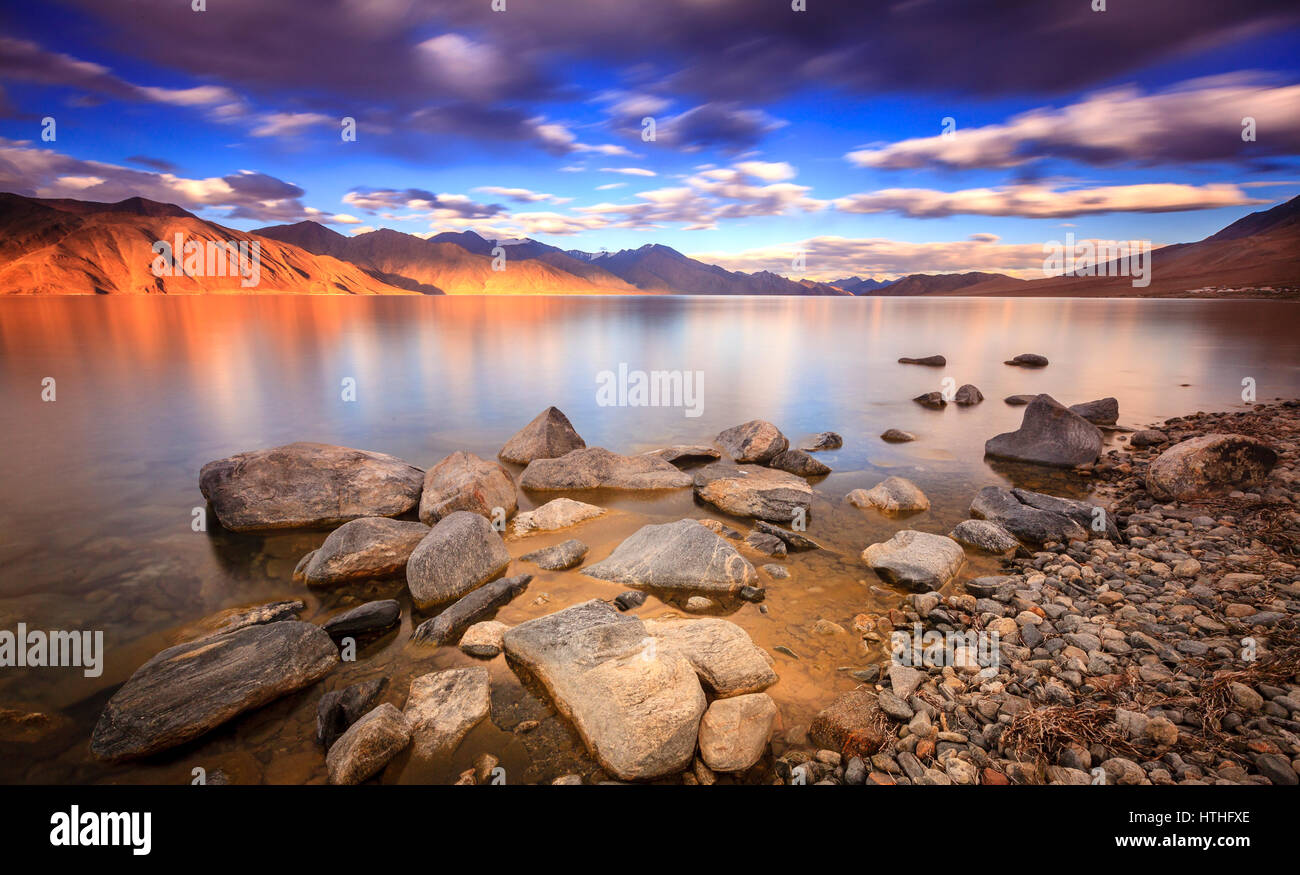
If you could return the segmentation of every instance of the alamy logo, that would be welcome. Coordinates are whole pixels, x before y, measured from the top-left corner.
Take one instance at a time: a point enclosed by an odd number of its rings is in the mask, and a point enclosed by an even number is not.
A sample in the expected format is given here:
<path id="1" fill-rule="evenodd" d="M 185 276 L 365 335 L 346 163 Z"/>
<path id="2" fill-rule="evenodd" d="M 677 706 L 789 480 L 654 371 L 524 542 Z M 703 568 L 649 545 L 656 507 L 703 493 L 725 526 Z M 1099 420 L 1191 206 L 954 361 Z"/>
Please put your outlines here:
<path id="1" fill-rule="evenodd" d="M 704 376 L 702 371 L 658 370 L 648 372 L 640 370 L 629 371 L 627 363 L 619 363 L 617 372 L 606 370 L 596 374 L 596 404 L 602 407 L 682 407 L 686 417 L 694 418 L 703 414 L 703 386 Z"/>
<path id="2" fill-rule="evenodd" d="M 152 264 L 152 272 L 157 278 L 184 275 L 192 277 L 240 277 L 240 285 L 245 288 L 257 286 L 260 281 L 260 241 L 238 240 L 186 240 L 183 234 L 178 232 L 174 238 L 174 244 L 165 240 L 155 241 L 151 247 L 156 256 Z"/>
<path id="3" fill-rule="evenodd" d="M 1044 243 L 1044 251 L 1048 257 L 1044 260 L 1043 271 L 1047 276 L 1132 276 L 1132 287 L 1145 288 L 1151 282 L 1151 256 L 1152 246 L 1150 241 L 1135 241 L 1076 240 L 1073 233 L 1067 233 L 1064 243 L 1054 240 Z"/>
<path id="4" fill-rule="evenodd" d="M 72 805 L 69 812 L 55 812 L 51 817 L 50 844 L 56 847 L 99 846 L 127 846 L 132 848 L 132 854 L 139 856 L 149 855 L 151 848 L 151 812 L 82 812 L 78 805 Z"/>
<path id="5" fill-rule="evenodd" d="M 28 630 L 26 623 L 19 623 L 16 632 L 0 629 L 0 667 L 83 667 L 85 677 L 98 678 L 103 672 L 103 631 Z"/>

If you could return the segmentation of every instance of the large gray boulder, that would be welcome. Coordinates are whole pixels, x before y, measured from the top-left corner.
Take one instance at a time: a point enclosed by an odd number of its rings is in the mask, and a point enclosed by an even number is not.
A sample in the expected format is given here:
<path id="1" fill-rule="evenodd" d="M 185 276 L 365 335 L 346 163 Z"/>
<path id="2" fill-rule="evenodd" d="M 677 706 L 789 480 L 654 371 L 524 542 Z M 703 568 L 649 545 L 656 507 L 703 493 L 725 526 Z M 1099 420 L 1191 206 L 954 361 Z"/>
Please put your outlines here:
<path id="1" fill-rule="evenodd" d="M 429 532 L 429 527 L 419 522 L 394 520 L 386 517 L 368 517 L 347 522 L 331 533 L 317 550 L 307 556 L 295 572 L 295 578 L 309 585 L 325 587 L 403 575 L 410 555 Z"/>
<path id="2" fill-rule="evenodd" d="M 888 542 L 872 544 L 863 551 L 862 559 L 888 583 L 919 592 L 940 589 L 955 577 L 965 561 L 965 553 L 957 542 L 945 536 L 910 530 L 898 531 Z"/>
<path id="3" fill-rule="evenodd" d="M 527 553 L 519 557 L 521 561 L 534 562 L 541 568 L 547 570 L 566 570 L 580 564 L 588 551 L 588 546 L 576 539 L 571 539 L 564 542 Z"/>
<path id="4" fill-rule="evenodd" d="M 526 465 L 536 459 L 557 458 L 577 449 L 586 448 L 585 442 L 578 434 L 566 416 L 552 405 L 543 411 L 522 429 L 506 442 L 499 454 L 503 460 L 517 464 Z"/>
<path id="5" fill-rule="evenodd" d="M 960 543 L 991 553 L 1004 553 L 1015 549 L 1020 545 L 1018 539 L 1004 527 L 993 521 L 980 519 L 969 519 L 958 523 L 948 535 Z"/>
<path id="6" fill-rule="evenodd" d="M 269 449 L 252 451 L 207 463 L 200 471 L 200 488 L 223 527 L 236 531 L 332 526 L 361 517 L 402 515 L 417 506 L 423 485 L 423 471 L 389 455 L 317 443 L 300 442 Z"/>
<path id="7" fill-rule="evenodd" d="M 483 459 L 471 453 L 461 451 L 449 455 L 426 472 L 419 509 L 420 521 L 430 526 L 454 511 L 470 511 L 492 520 L 499 507 L 503 519 L 512 515 L 517 508 L 516 487 L 510 474 L 501 464 Z"/>
<path id="8" fill-rule="evenodd" d="M 930 502 L 921 489 L 909 480 L 892 475 L 869 490 L 857 489 L 850 492 L 845 499 L 859 508 L 876 508 L 887 514 L 922 511 L 930 509 Z"/>
<path id="9" fill-rule="evenodd" d="M 1057 513 L 1067 517 L 1088 531 L 1090 537 L 1104 537 L 1116 542 L 1120 539 L 1118 528 L 1104 508 L 1086 501 L 1064 498 L 1014 487 L 1011 492 L 1014 497 L 1024 505 L 1042 511 Z"/>
<path id="10" fill-rule="evenodd" d="M 804 477 L 823 476 L 831 473 L 832 468 L 810 455 L 807 451 L 799 449 L 790 449 L 782 452 L 773 457 L 768 464 L 773 468 Z"/>
<path id="11" fill-rule="evenodd" d="M 416 678 L 412 682 L 404 713 L 413 737 L 413 755 L 420 758 L 430 758 L 452 753 L 467 733 L 488 715 L 490 706 L 489 672 L 484 666 L 436 671 Z"/>
<path id="12" fill-rule="evenodd" d="M 402 713 L 392 705 L 385 703 L 368 712 L 358 720 L 329 748 L 326 759 L 329 782 L 336 785 L 348 785 L 361 783 L 379 772 L 398 754 L 410 744 L 412 736 L 410 728 Z"/>
<path id="13" fill-rule="evenodd" d="M 570 720 L 594 758 L 619 781 L 646 780 L 680 772 L 690 763 L 695 751 L 699 724 L 706 708 L 706 698 L 690 662 L 675 648 L 658 646 L 639 618 L 621 613 L 604 602 L 592 600 L 519 625 L 505 633 L 504 644 L 508 657 L 529 671 L 546 688 L 560 713 Z"/>
<path id="14" fill-rule="evenodd" d="M 1044 394 L 1037 397 L 1026 407 L 1021 426 L 1017 431 L 1000 434 L 986 442 L 985 453 L 990 457 L 1057 467 L 1072 467 L 1096 461 L 1101 451 L 1102 435 L 1095 425 L 1060 404 L 1050 396 Z"/>
<path id="15" fill-rule="evenodd" d="M 695 474 L 695 493 L 698 498 L 732 515 L 755 518 L 790 525 L 801 513 L 805 518 L 811 506 L 813 488 L 804 478 L 786 472 L 754 465 L 720 465 L 709 465 Z"/>
<path id="16" fill-rule="evenodd" d="M 757 571 L 730 543 L 693 519 L 684 519 L 672 523 L 644 526 L 619 544 L 607 559 L 583 568 L 582 573 L 588 576 L 643 588 L 704 593 L 733 594 L 757 581 Z"/>
<path id="17" fill-rule="evenodd" d="M 1147 490 L 1154 497 L 1161 500 L 1212 497 L 1234 490 L 1249 490 L 1262 486 L 1279 458 L 1277 452 L 1262 440 L 1244 435 L 1217 433 L 1185 440 L 1163 451 L 1150 465 L 1146 479 Z"/>
<path id="18" fill-rule="evenodd" d="M 1119 414 L 1119 407 L 1118 400 L 1112 396 L 1096 400 L 1073 405 L 1068 409 L 1096 425 L 1116 425 Z"/>
<path id="19" fill-rule="evenodd" d="M 496 576 L 509 565 L 510 555 L 501 537 L 484 517 L 467 511 L 456 511 L 439 521 L 412 552 L 407 564 L 406 575 L 408 587 L 417 606 L 424 609 L 457 599 Z"/>
<path id="20" fill-rule="evenodd" d="M 980 490 L 970 507 L 970 514 L 977 519 L 995 522 L 1021 540 L 1028 543 L 1041 544 L 1047 541 L 1064 542 L 1089 539 L 1089 524 L 1084 524 L 1065 512 L 1066 506 L 1047 507 L 1045 502 L 1035 498 L 1034 502 L 1045 506 L 1039 507 L 1021 500 L 1017 492 L 1035 496 L 1041 494 L 1009 490 L 990 485 Z"/>
<path id="21" fill-rule="evenodd" d="M 715 442 L 738 463 L 748 463 L 767 464 L 775 457 L 789 448 L 789 441 L 775 425 L 762 420 L 753 420 L 727 429 L 716 435 Z"/>
<path id="22" fill-rule="evenodd" d="M 520 478 L 520 487 L 535 490 L 560 490 L 605 488 L 623 490 L 657 490 L 683 488 L 691 485 L 691 476 L 653 455 L 623 456 L 599 447 L 573 450 L 560 458 L 539 458 L 529 463 Z"/>
<path id="23" fill-rule="evenodd" d="M 92 733 L 91 752 L 100 759 L 115 760 L 149 755 L 190 741 L 242 713 L 314 683 L 330 672 L 339 661 L 338 650 L 326 632 L 317 626 L 294 619 L 247 627 L 203 640 L 177 645 L 162 651 L 142 665 L 108 701 Z"/>
<path id="24" fill-rule="evenodd" d="M 675 648 L 690 662 L 703 684 L 719 698 L 738 696 L 765 690 L 778 680 L 771 659 L 765 651 L 758 647 L 740 625 L 720 618 L 649 620 L 645 622 L 646 631 L 663 646 Z"/>

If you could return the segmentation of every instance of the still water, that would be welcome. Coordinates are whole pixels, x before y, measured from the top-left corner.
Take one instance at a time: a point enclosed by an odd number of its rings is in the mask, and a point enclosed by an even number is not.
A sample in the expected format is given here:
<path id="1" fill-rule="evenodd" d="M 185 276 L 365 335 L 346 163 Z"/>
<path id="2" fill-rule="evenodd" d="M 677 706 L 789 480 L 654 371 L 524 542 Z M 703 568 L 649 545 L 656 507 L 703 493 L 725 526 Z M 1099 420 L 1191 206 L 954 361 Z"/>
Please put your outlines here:
<path id="1" fill-rule="evenodd" d="M 61 727 L 38 744 L 0 746 L 0 782 L 190 782 L 193 768 L 222 769 L 237 783 L 323 782 L 324 756 L 312 741 L 315 704 L 324 691 L 383 674 L 391 679 L 381 699 L 401 706 L 413 675 L 476 662 L 453 648 L 417 651 L 406 644 L 414 618 L 400 582 L 319 593 L 292 583 L 291 570 L 327 532 L 292 532 L 266 536 L 190 530 L 201 464 L 237 452 L 305 439 L 381 451 L 426 468 L 456 449 L 492 458 L 507 438 L 549 404 L 564 410 L 588 444 L 629 454 L 675 443 L 707 443 L 721 429 L 755 417 L 773 421 L 794 441 L 827 429 L 844 435 L 844 449 L 819 455 L 835 472 L 819 481 L 808 533 L 829 549 L 789 556 L 790 579 L 768 582 L 767 614 L 750 603 L 727 615 L 774 655 L 781 680 L 769 691 L 781 708 L 784 743 L 838 692 L 856 685 L 849 672 L 881 658 L 852 631 L 853 619 L 900 603 L 857 558 L 864 547 L 905 527 L 947 533 L 982 485 L 1014 483 L 1084 497 L 1086 481 L 988 465 L 981 456 L 986 438 L 1017 427 L 1023 409 L 1002 403 L 1005 395 L 1048 392 L 1067 405 L 1113 394 L 1120 402 L 1121 424 L 1136 427 L 1198 410 L 1243 409 L 1242 382 L 1251 378 L 1259 400 L 1296 396 L 1300 380 L 1300 305 L 1283 301 L 583 297 L 265 298 L 55 298 L 0 300 L 0 628 L 87 629 L 105 632 L 105 670 L 96 679 L 70 668 L 0 669 L 0 706 L 56 713 Z M 219 611 L 288 598 L 305 600 L 304 619 L 317 621 L 375 596 L 400 598 L 405 610 L 401 629 L 378 640 L 319 684 L 230 723 L 193 743 L 141 763 L 108 766 L 90 760 L 88 737 L 102 704 L 139 664 Z M 445 763 L 393 762 L 384 782 L 451 781 L 484 750 L 500 757 L 513 783 L 594 771 L 568 725 L 499 658 L 491 661 L 493 711 Z M 588 544 L 593 563 L 639 526 L 691 516 L 723 518 L 681 490 L 647 499 L 615 494 L 580 496 L 620 511 L 576 529 L 507 542 L 514 556 L 576 536 Z M 597 404 L 598 374 L 629 368 L 702 373 L 701 416 L 689 417 L 683 408 L 611 407 Z M 613 598 L 622 586 L 515 562 L 508 573 L 533 572 L 536 579 L 498 618 L 511 625 L 589 598 Z M 932 510 L 900 521 L 845 505 L 843 495 L 893 474 L 909 477 L 931 497 Z M 980 387 L 987 400 L 976 407 L 929 411 L 910 401 L 948 378 Z M 1041 371 L 1009 367 L 1003 361 L 1022 352 L 1043 353 L 1052 363 Z M 945 354 L 945 369 L 899 365 L 897 357 Z M 891 427 L 914 432 L 915 443 L 887 445 L 877 435 Z M 678 610 L 651 597 L 636 614 L 655 618 Z M 994 572 L 995 561 L 971 554 L 965 576 Z M 824 635 L 812 629 L 823 618 L 847 631 Z M 521 494 L 521 511 L 555 496 Z M 542 721 L 532 733 L 511 733 L 524 720 Z M 355 380 L 355 401 L 343 400 L 346 379 Z M 56 400 L 41 399 L 51 377 Z"/>

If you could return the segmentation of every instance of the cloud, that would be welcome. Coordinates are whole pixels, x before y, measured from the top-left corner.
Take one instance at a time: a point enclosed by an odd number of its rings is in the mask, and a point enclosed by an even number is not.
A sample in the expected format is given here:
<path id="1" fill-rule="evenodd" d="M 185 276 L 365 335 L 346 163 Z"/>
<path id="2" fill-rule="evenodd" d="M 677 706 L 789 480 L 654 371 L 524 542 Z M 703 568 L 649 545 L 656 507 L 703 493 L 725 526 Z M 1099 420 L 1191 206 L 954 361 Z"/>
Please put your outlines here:
<path id="1" fill-rule="evenodd" d="M 613 173 L 633 176 L 650 177 L 658 176 L 654 171 L 648 169 L 633 167 L 623 167 L 621 168 L 600 168 L 601 172 Z"/>
<path id="2" fill-rule="evenodd" d="M 613 92 L 598 97 L 607 104 L 605 110 L 609 117 L 608 125 L 616 134 L 630 140 L 642 140 L 645 131 L 649 130 L 644 119 L 654 120 L 654 144 L 688 152 L 715 147 L 734 154 L 754 146 L 766 133 L 782 127 L 785 123 L 758 109 L 746 107 L 734 101 L 718 101 L 701 104 L 676 114 L 669 113 L 673 101 L 653 94 Z"/>
<path id="3" fill-rule="evenodd" d="M 932 167 L 969 168 L 1008 168 L 1045 158 L 1067 159 L 1097 165 L 1132 163 L 1143 165 L 1213 161 L 1252 162 L 1268 157 L 1300 153 L 1300 85 L 1276 85 L 1265 82 L 1256 74 L 1233 74 L 1190 81 L 1154 94 L 1144 94 L 1135 85 L 1098 92 L 1064 108 L 1041 108 L 1014 116 L 1006 123 L 956 130 L 953 134 L 911 139 L 876 148 L 855 150 L 845 157 L 859 167 L 897 169 Z M 1249 117 L 1256 121 L 1256 140 L 1243 141 L 1243 119 Z"/>
<path id="4" fill-rule="evenodd" d="M 299 135 L 308 128 L 328 124 L 337 124 L 339 120 L 319 113 L 301 112 L 295 113 L 279 112 L 258 116 L 259 122 L 250 132 L 253 137 L 290 137 Z"/>
<path id="5" fill-rule="evenodd" d="M 535 203 L 549 201 L 555 203 L 562 203 L 567 202 L 569 198 L 560 198 L 553 194 L 536 192 L 525 188 L 511 188 L 495 186 L 481 186 L 473 190 L 506 198 L 521 203 Z"/>
<path id="6" fill-rule="evenodd" d="M 1237 185 L 1227 184 L 1200 185 L 1156 183 L 1059 190 L 1042 185 L 1028 184 L 947 192 L 925 189 L 888 189 L 852 195 L 832 201 L 837 210 L 850 213 L 894 213 L 911 218 L 937 218 L 958 215 L 1010 216 L 1030 218 L 1055 218 L 1116 212 L 1155 213 L 1207 209 L 1265 203 L 1269 201 L 1246 196 Z"/>
<path id="7" fill-rule="evenodd" d="M 503 215 L 505 211 L 502 206 L 480 204 L 463 195 L 455 194 L 436 194 L 426 190 L 409 188 L 404 190 L 359 188 L 351 191 L 343 197 L 343 202 L 369 213 L 393 209 L 408 209 L 431 218 L 444 219 L 480 219 Z"/>

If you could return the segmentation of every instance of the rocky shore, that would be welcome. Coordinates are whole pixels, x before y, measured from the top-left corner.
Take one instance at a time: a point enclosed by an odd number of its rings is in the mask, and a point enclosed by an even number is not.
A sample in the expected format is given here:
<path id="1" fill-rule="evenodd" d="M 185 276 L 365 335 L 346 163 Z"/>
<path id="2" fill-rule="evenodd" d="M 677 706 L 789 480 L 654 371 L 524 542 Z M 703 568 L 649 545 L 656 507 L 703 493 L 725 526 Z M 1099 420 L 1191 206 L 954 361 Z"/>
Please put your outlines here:
<path id="1" fill-rule="evenodd" d="M 1300 405 L 1288 401 L 1238 413 L 1196 414 L 1137 431 L 1121 428 L 1116 398 L 1065 407 L 1047 395 L 1028 396 L 1021 429 L 988 440 L 989 458 L 1071 471 L 1096 483 L 1090 502 L 999 485 L 971 491 L 969 517 L 946 533 L 910 529 L 905 518 L 931 506 L 918 486 L 897 475 L 844 496 L 850 510 L 894 521 L 893 537 L 861 546 L 860 566 L 900 594 L 897 608 L 854 618 L 863 651 L 885 654 L 866 668 L 846 667 L 859 687 L 827 700 L 809 726 L 790 725 L 769 690 L 779 681 L 775 660 L 724 614 L 746 605 L 765 613 L 768 586 L 789 586 L 789 555 L 824 548 L 804 532 L 829 468 L 815 454 L 842 446 L 842 436 L 826 431 L 797 447 L 772 423 L 756 419 L 722 431 L 708 443 L 627 455 L 587 445 L 562 411 L 549 407 L 506 443 L 498 457 L 523 471 L 459 451 L 425 470 L 385 454 L 307 442 L 243 453 L 204 465 L 199 484 L 214 517 L 229 530 L 331 529 L 321 546 L 298 560 L 295 581 L 321 591 L 384 579 L 403 582 L 417 616 L 406 646 L 413 660 L 437 647 L 458 647 L 471 661 L 501 658 L 571 726 L 596 771 L 554 776 L 551 783 L 626 782 L 790 784 L 1295 783 L 1300 772 L 1300 515 Z M 297 619 L 302 601 L 255 606 L 147 660 L 109 700 L 90 739 L 94 756 L 120 763 L 171 749 L 283 696 L 318 696 L 316 738 L 330 783 L 362 783 L 414 759 L 446 760 L 490 713 L 494 683 L 485 663 L 422 673 L 396 689 L 382 673 L 321 692 L 338 664 L 355 661 L 357 643 L 400 626 L 402 603 L 384 598 L 349 608 L 318 625 Z M 689 518 L 646 525 L 593 556 L 581 530 L 619 512 L 555 493 L 596 488 L 626 492 L 692 491 L 697 505 L 729 520 Z M 551 613 L 512 626 L 495 619 L 533 581 L 528 569 L 575 575 L 608 588 L 608 597 L 557 605 Z M 458 783 L 491 783 L 498 760 L 482 752 Z M 1001 574 L 976 576 L 966 571 L 972 556 L 1000 557 Z M 533 551 L 513 549 L 538 533 L 560 533 L 561 542 Z M 637 616 L 649 596 L 687 616 Z M 550 500 L 519 513 L 520 488 Z M 1025 353 L 1007 365 L 1046 368 L 1046 358 Z M 984 395 L 968 384 L 955 403 L 979 404 Z M 1103 452 L 1102 429 L 1118 432 L 1118 448 Z"/>

